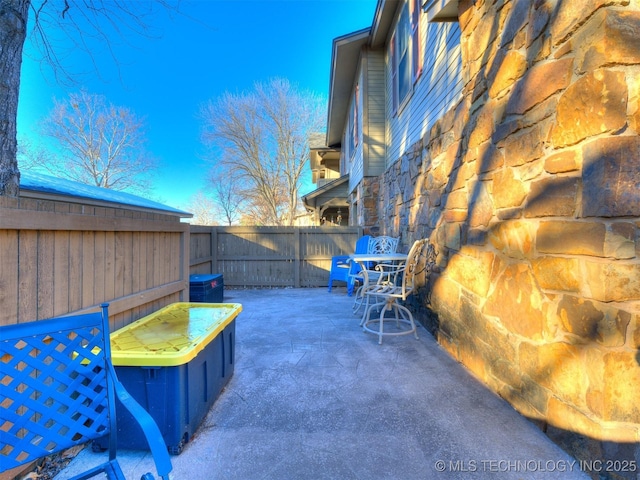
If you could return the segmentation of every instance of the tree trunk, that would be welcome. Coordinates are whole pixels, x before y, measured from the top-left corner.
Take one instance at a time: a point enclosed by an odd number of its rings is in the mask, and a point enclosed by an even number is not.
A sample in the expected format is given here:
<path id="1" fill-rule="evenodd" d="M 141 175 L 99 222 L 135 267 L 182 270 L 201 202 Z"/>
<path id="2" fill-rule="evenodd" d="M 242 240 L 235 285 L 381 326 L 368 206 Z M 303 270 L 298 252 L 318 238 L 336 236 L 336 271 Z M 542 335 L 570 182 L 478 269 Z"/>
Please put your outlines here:
<path id="1" fill-rule="evenodd" d="M 17 161 L 17 132 L 16 128 L 19 90 L 23 47 L 26 36 L 28 11 L 31 0 L 0 0 L 0 195 L 17 196 L 19 192 L 19 180 L 20 176 Z"/>

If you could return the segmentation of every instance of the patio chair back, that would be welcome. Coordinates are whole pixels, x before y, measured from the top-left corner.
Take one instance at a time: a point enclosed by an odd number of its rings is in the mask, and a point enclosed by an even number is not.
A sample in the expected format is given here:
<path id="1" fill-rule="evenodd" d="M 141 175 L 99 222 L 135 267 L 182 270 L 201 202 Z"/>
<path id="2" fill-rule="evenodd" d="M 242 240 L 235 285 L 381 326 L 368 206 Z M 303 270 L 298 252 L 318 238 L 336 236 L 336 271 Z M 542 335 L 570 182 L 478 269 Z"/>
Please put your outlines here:
<path id="1" fill-rule="evenodd" d="M 401 286 L 400 290 L 396 290 L 395 294 L 404 301 L 413 292 L 415 285 L 415 278 L 418 273 L 425 272 L 427 278 L 435 265 L 435 247 L 426 239 L 415 241 L 408 255 L 404 269 L 400 272 L 402 276 Z"/>
<path id="2" fill-rule="evenodd" d="M 396 253 L 399 241 L 399 237 L 381 236 L 376 237 L 371 237 L 365 253 L 372 254 L 385 254 Z M 363 276 L 361 272 L 361 268 L 359 268 L 355 275 L 354 282 L 358 282 L 362 285 L 356 290 L 356 294 L 353 307 L 354 313 L 358 311 L 362 305 L 364 298 L 362 294 L 363 282 Z M 365 266 L 369 273 L 368 274 L 370 281 L 376 279 L 378 275 L 378 272 L 373 270 L 375 266 L 375 262 L 366 262 Z"/>
<path id="3" fill-rule="evenodd" d="M 377 254 L 381 254 L 396 253 L 399 241 L 399 237 L 381 236 L 376 237 L 371 237 L 369 241 L 368 251 L 362 253 Z"/>
<path id="4" fill-rule="evenodd" d="M 375 298 L 376 303 L 371 304 L 367 300 L 367 306 L 361 324 L 364 330 L 378 335 L 378 341 L 381 345 L 383 336 L 388 335 L 404 335 L 413 333 L 418 338 L 416 326 L 411 311 L 399 302 L 406 300 L 414 290 L 416 275 L 423 272 L 427 278 L 435 266 L 436 253 L 434 246 L 426 239 L 414 241 L 405 262 L 399 265 L 389 264 L 379 264 L 375 267 L 378 271 L 377 282 L 364 287 L 363 296 Z M 393 332 L 384 331 L 384 322 L 395 321 L 397 325 L 408 324 L 410 328 Z M 370 313 L 376 308 L 380 310 L 380 315 L 376 318 L 371 318 Z M 385 318 L 385 312 L 392 311 L 396 314 L 393 319 Z"/>
<path id="5" fill-rule="evenodd" d="M 2 382 L 2 393 L 0 397 L 0 412 L 4 425 L 0 433 L 0 471 L 8 470 L 43 457 L 110 434 L 109 461 L 75 478 L 89 478 L 100 472 L 106 473 L 108 478 L 125 479 L 116 459 L 116 437 L 115 397 L 116 393 L 125 407 L 131 410 L 147 436 L 159 475 L 167 479 L 172 467 L 162 435 L 150 415 L 128 395 L 117 379 L 111 363 L 107 305 L 103 305 L 99 312 L 5 326 L 0 329 L 0 378 Z M 155 478 L 147 473 L 143 478 L 150 479 Z"/>

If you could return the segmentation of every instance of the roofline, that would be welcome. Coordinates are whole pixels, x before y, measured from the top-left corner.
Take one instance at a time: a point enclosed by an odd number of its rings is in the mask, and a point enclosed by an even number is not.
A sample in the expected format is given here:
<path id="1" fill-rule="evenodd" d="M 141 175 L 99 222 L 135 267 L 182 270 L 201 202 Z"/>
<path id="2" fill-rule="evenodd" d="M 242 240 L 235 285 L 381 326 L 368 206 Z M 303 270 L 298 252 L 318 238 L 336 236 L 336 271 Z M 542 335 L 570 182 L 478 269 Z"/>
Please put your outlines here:
<path id="1" fill-rule="evenodd" d="M 20 196 L 36 199 L 56 201 L 62 201 L 70 203 L 111 208 L 124 208 L 130 210 L 150 212 L 190 219 L 192 214 L 127 192 L 107 189 L 62 178 L 55 177 L 37 172 L 28 170 L 21 173 L 20 184 Z"/>
<path id="2" fill-rule="evenodd" d="M 383 47 L 386 41 L 393 22 L 398 5 L 403 2 L 400 0 L 379 0 L 376 9 L 374 16 L 370 45 L 374 48 L 378 48 Z"/>
<path id="3" fill-rule="evenodd" d="M 357 70 L 361 48 L 368 43 L 371 29 L 367 28 L 333 39 L 332 50 L 327 120 L 326 145 L 332 147 L 340 144 L 346 111 L 346 106 Z M 350 81 L 349 85 L 344 85 Z"/>
<path id="4" fill-rule="evenodd" d="M 172 216 L 177 216 L 181 218 L 192 218 L 193 214 L 175 209 L 168 210 L 147 207 L 111 201 L 104 201 L 82 196 L 56 193 L 44 192 L 27 187 L 20 187 L 20 196 L 22 197 L 40 200 L 55 201 L 60 201 L 85 205 L 109 208 L 124 208 L 128 210 L 142 211 Z"/>
<path id="5" fill-rule="evenodd" d="M 302 197 L 303 203 L 307 204 L 307 199 L 315 198 L 321 194 L 334 188 L 344 183 L 350 178 L 348 174 L 340 177 L 327 183 L 303 196 Z"/>
<path id="6" fill-rule="evenodd" d="M 383 48 L 386 43 L 398 7 L 403 0 L 378 0 L 375 11 L 372 26 L 334 39 L 332 50 L 326 140 L 326 144 L 331 147 L 340 146 L 347 114 L 347 109 L 359 64 L 359 57 L 363 47 L 370 47 L 374 49 Z"/>

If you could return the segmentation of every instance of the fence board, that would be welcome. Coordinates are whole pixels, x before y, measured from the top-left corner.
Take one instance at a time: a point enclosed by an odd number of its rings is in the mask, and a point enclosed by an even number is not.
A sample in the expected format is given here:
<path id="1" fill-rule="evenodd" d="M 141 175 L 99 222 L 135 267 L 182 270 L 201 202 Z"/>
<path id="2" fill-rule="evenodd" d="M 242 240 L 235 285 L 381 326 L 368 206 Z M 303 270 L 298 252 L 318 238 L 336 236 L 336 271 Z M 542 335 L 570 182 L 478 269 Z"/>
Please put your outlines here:
<path id="1" fill-rule="evenodd" d="M 53 293 L 54 289 L 53 261 L 54 253 L 54 233 L 51 231 L 40 231 L 38 237 L 37 274 L 37 284 L 36 284 L 38 299 L 37 303 L 38 307 L 38 318 L 51 318 L 54 314 L 54 297 Z"/>
<path id="2" fill-rule="evenodd" d="M 114 251 L 114 278 L 115 282 L 114 289 L 114 296 L 118 298 L 130 293 L 126 285 L 127 281 L 125 274 L 125 266 L 128 259 L 127 257 L 126 244 L 126 232 L 116 232 L 114 242 L 115 246 Z"/>
<path id="3" fill-rule="evenodd" d="M 68 285 L 80 285 L 81 288 L 69 288 L 69 311 L 80 310 L 83 306 L 82 291 L 82 284 L 83 280 L 82 271 L 83 260 L 85 256 L 83 249 L 83 237 L 82 232 L 69 232 L 69 274 Z"/>
<path id="4" fill-rule="evenodd" d="M 53 315 L 58 316 L 69 312 L 69 289 L 65 287 L 69 274 L 69 260 L 71 256 L 69 246 L 69 232 L 62 231 L 54 233 L 53 281 L 51 286 L 58 285 L 58 288 L 53 288 Z"/>
<path id="5" fill-rule="evenodd" d="M 96 304 L 94 294 L 95 289 L 94 285 L 95 283 L 93 275 L 84 275 L 84 272 L 91 272 L 94 267 L 95 257 L 95 235 L 91 232 L 83 232 L 83 265 L 82 269 L 83 273 L 81 283 L 77 285 L 82 291 L 82 307 L 85 308 Z"/>
<path id="6" fill-rule="evenodd" d="M 0 231 L 0 305 L 11 315 L 17 316 L 18 308 L 18 283 L 11 281 L 13 277 L 17 276 L 19 269 L 17 256 L 13 255 L 18 248 L 18 232 L 14 230 L 8 230 L 4 231 Z M 0 321 L 0 326 L 8 323 L 4 321 Z"/>
<path id="7" fill-rule="evenodd" d="M 117 298 L 115 286 L 116 281 L 115 274 L 116 276 L 115 263 L 115 232 L 104 232 L 104 265 L 102 278 L 104 279 L 104 292 L 105 298 Z M 98 233 L 98 238 L 102 238 L 102 235 Z"/>
<path id="8" fill-rule="evenodd" d="M 7 314 L 7 318 L 12 319 L 14 314 L 18 320 L 25 321 L 32 319 L 37 318 L 38 311 L 37 306 L 37 296 L 32 293 L 37 287 L 37 262 L 33 260 L 38 257 L 38 231 L 23 231 L 19 233 L 19 250 L 16 252 L 9 250 L 15 257 L 19 264 L 18 277 L 18 311 Z M 9 279 L 9 285 L 11 285 L 11 279 Z M 1 248 L 4 252 L 5 247 Z"/>
<path id="9" fill-rule="evenodd" d="M 94 257 L 94 269 L 85 273 L 85 275 L 94 277 L 94 291 L 97 296 L 98 294 L 97 302 L 99 298 L 113 298 L 107 295 L 106 291 L 105 278 L 106 256 L 106 242 L 105 233 L 100 231 L 95 232 Z M 105 296 L 100 296 L 100 292 L 105 292 Z"/>
<path id="10" fill-rule="evenodd" d="M 154 255 L 154 240 L 153 235 L 145 235 L 144 240 L 144 250 L 140 253 L 144 259 L 145 270 L 143 274 L 145 281 L 144 286 L 145 290 L 151 288 L 153 284 Z"/>
<path id="11" fill-rule="evenodd" d="M 131 293 L 135 292 L 139 292 L 142 288 L 141 280 L 142 270 L 140 266 L 142 261 L 141 244 L 142 233 L 138 232 L 133 232 L 131 236 Z"/>

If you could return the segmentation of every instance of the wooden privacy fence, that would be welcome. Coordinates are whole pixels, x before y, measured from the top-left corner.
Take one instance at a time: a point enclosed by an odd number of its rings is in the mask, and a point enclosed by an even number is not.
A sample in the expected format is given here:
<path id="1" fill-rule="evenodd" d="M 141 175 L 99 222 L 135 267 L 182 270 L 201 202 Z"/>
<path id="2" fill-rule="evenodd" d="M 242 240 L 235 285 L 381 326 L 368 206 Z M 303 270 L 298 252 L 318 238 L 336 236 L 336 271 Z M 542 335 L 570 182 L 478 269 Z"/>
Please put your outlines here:
<path id="1" fill-rule="evenodd" d="M 17 199 L 0 196 L 0 325 L 11 324 L 91 310 L 101 303 L 110 302 L 111 329 L 119 328 L 172 302 L 188 300 L 188 247 L 189 225 L 181 222 L 178 216 L 126 208 L 94 206 L 76 198 L 71 201 L 55 201 L 27 198 L 26 194 Z"/>
<path id="2" fill-rule="evenodd" d="M 362 235 L 362 229 L 358 227 L 250 227 L 192 226 L 190 232 L 190 274 L 221 273 L 226 286 L 259 287 L 318 287 L 327 285 L 332 256 L 353 253 L 357 238 Z"/>
<path id="3" fill-rule="evenodd" d="M 245 287 L 319 287 L 327 285 L 332 256 L 353 253 L 355 242 L 362 232 L 358 227 L 211 227 L 191 226 L 180 221 L 180 214 L 152 211 L 124 205 L 102 204 L 75 197 L 40 198 L 27 191 L 17 199 L 0 196 L 0 326 L 94 310 L 102 302 L 110 303 L 110 324 L 114 330 L 173 302 L 189 300 L 189 273 L 222 273 L 225 285 Z"/>

